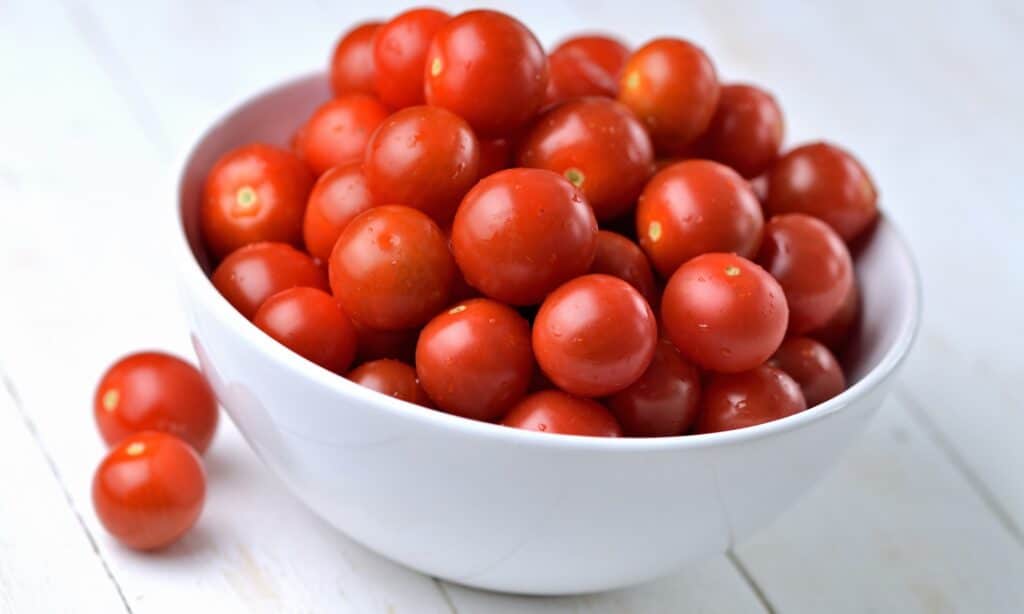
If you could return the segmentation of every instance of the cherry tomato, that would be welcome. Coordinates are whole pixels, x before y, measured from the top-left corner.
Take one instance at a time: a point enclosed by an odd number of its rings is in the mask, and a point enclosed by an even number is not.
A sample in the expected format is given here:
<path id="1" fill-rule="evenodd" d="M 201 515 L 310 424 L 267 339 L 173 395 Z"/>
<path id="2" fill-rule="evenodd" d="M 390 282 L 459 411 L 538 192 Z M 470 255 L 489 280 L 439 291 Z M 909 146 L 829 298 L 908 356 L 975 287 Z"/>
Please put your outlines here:
<path id="1" fill-rule="evenodd" d="M 357 361 L 366 362 L 385 358 L 410 363 L 414 362 L 415 350 L 419 329 L 388 331 L 372 329 L 353 321 L 357 336 Z"/>
<path id="2" fill-rule="evenodd" d="M 520 166 L 547 169 L 561 174 L 583 192 L 599 221 L 609 220 L 630 210 L 634 205 L 653 169 L 653 148 L 643 126 L 626 107 L 613 100 L 595 97 L 567 101 L 545 113 L 534 125 L 520 145 L 518 160 Z"/>
<path id="3" fill-rule="evenodd" d="M 646 256 L 636 243 L 617 233 L 602 230 L 598 232 L 596 254 L 589 272 L 613 276 L 622 279 L 631 285 L 652 305 L 657 305 L 657 288 L 650 264 Z"/>
<path id="4" fill-rule="evenodd" d="M 582 96 L 603 96 L 613 98 L 617 95 L 619 76 L 629 55 L 628 49 L 617 39 L 602 35 L 584 35 L 571 38 L 558 45 L 549 55 L 550 76 L 547 93 L 547 102 L 551 104 Z"/>
<path id="5" fill-rule="evenodd" d="M 799 147 L 785 154 L 769 171 L 767 196 L 764 203 L 766 212 L 772 215 L 786 213 L 804 213 L 825 220 L 847 243 L 856 238 L 878 218 L 876 189 L 868 173 L 852 155 L 835 145 L 818 142 Z"/>
<path id="6" fill-rule="evenodd" d="M 846 387 L 845 377 L 839 363 L 829 349 L 819 342 L 807 337 L 792 337 L 785 340 L 770 360 L 768 364 L 784 372 L 797 382 L 808 406 L 812 407 L 839 395 Z"/>
<path id="7" fill-rule="evenodd" d="M 356 332 L 348 317 L 330 294 L 315 288 L 298 287 L 282 291 L 268 298 L 253 317 L 253 323 L 270 336 L 299 355 L 335 373 L 343 374 L 352 363 L 356 350 Z"/>
<path id="8" fill-rule="evenodd" d="M 464 417 L 487 421 L 499 418 L 524 396 L 532 378 L 534 363 L 531 347 L 529 323 L 514 310 L 500 303 L 487 299 L 475 299 L 457 304 L 430 321 L 420 334 L 416 352 L 416 371 L 424 388 L 440 409 Z"/>
<path id="9" fill-rule="evenodd" d="M 380 27 L 375 36 L 373 55 L 375 75 L 374 80 L 375 90 L 384 103 L 396 109 L 424 104 L 424 67 L 430 42 L 435 34 L 451 17 L 445 12 L 430 8 L 415 8 L 400 14 Z"/>
<path id="10" fill-rule="evenodd" d="M 284 243 L 263 242 L 247 245 L 231 253 L 215 270 L 211 278 L 213 284 L 224 297 L 247 318 L 251 318 L 266 299 L 280 291 L 299 286 L 328 290 L 327 278 L 323 269 L 304 253 Z"/>
<path id="11" fill-rule="evenodd" d="M 479 177 L 482 178 L 508 168 L 512 166 L 512 147 L 509 139 L 501 138 L 480 141 L 480 152 Z"/>
<path id="12" fill-rule="evenodd" d="M 315 111 L 298 134 L 296 143 L 301 157 L 318 176 L 333 167 L 361 162 L 368 142 L 376 129 L 389 115 L 388 109 L 372 95 L 354 92 L 326 102 Z"/>
<path id="13" fill-rule="evenodd" d="M 838 354 L 846 348 L 858 326 L 860 313 L 860 295 L 855 277 L 848 293 L 839 309 L 826 325 L 808 334 L 812 337 L 824 344 L 833 352 Z"/>
<path id="14" fill-rule="evenodd" d="M 327 261 L 335 243 L 343 230 L 352 219 L 373 206 L 373 200 L 359 162 L 333 168 L 321 175 L 310 194 L 303 222 L 303 233 L 306 247 L 310 254 L 323 262 Z"/>
<path id="15" fill-rule="evenodd" d="M 474 10 L 456 16 L 438 30 L 429 48 L 425 70 L 425 91 L 427 104 L 447 108 L 464 118 L 482 139 L 509 136 L 530 121 L 543 104 L 548 78 L 547 58 L 538 40 L 522 23 L 508 15 L 492 10 Z"/>
<path id="16" fill-rule="evenodd" d="M 789 214 L 772 217 L 765 227 L 764 238 L 757 262 L 776 278 L 784 290 L 789 308 L 789 334 L 800 335 L 825 325 L 840 309 L 854 282 L 853 266 L 848 250 L 840 237 L 824 222 L 804 214 Z"/>
<path id="17" fill-rule="evenodd" d="M 345 34 L 338 42 L 333 52 L 330 64 L 330 80 L 332 89 L 335 96 L 357 92 L 374 93 L 373 39 L 381 23 L 377 22 L 368 22 L 356 26 Z"/>
<path id="18" fill-rule="evenodd" d="M 261 241 L 277 241 L 297 245 L 301 243 L 303 211 L 314 179 L 302 161 L 289 152 L 269 145 L 257 143 L 235 149 L 220 158 L 206 178 L 204 197 L 200 212 L 200 222 L 203 239 L 214 260 L 218 260 L 242 246 Z"/>
<path id="19" fill-rule="evenodd" d="M 709 381 L 702 394 L 701 407 L 695 430 L 699 433 L 718 432 L 748 427 L 780 419 L 806 410 L 806 403 L 799 386 L 790 376 L 770 366 L 762 365 L 751 370 L 732 374 L 716 374 Z"/>
<path id="20" fill-rule="evenodd" d="M 129 436 L 109 452 L 97 469 L 92 483 L 92 496 L 97 516 L 108 532 L 127 546 L 141 550 L 149 550 L 164 547 L 176 541 L 194 525 L 201 512 L 205 496 L 205 474 L 197 453 L 182 440 L 165 433 L 148 431 Z"/>
<path id="21" fill-rule="evenodd" d="M 722 86 L 718 105 L 707 130 L 699 140 L 697 147 L 702 155 L 727 165 L 745 177 L 752 178 L 767 170 L 778 156 L 783 137 L 783 119 L 781 109 L 773 96 L 764 90 L 751 85 L 731 84 Z"/>
<path id="22" fill-rule="evenodd" d="M 387 205 L 370 209 L 357 216 L 342 232 L 330 256 L 329 271 L 331 288 L 345 311 L 355 320 L 368 327 L 380 330 L 403 330 L 422 325 L 447 304 L 450 296 L 455 268 L 444 234 L 433 221 L 420 211 L 405 206 Z"/>
<path id="23" fill-rule="evenodd" d="M 651 364 L 641 377 L 628 387 L 607 399 L 607 405 L 621 425 L 625 435 L 635 437 L 652 437 L 681 435 L 687 432 L 697 417 L 700 393 L 700 375 L 697 369 L 683 358 L 676 347 L 667 340 L 661 339 L 658 344 Z"/>
<path id="24" fill-rule="evenodd" d="M 218 406 L 213 392 L 199 371 L 190 364 L 174 356 L 159 352 L 139 352 L 120 359 L 104 373 L 94 394 L 94 414 L 100 433 L 109 447 L 134 434 L 149 430 L 169 433 L 182 439 L 201 454 L 207 449 L 214 435 L 218 421 Z"/>
<path id="25" fill-rule="evenodd" d="M 789 311 L 783 289 L 775 279 L 763 269 L 749 260 L 733 254 L 709 253 L 697 257 L 680 266 L 666 286 L 662 301 L 662 320 L 667 336 L 688 359 L 703 369 L 722 372 L 739 372 L 754 368 L 764 362 L 777 350 L 785 335 Z"/>
<path id="26" fill-rule="evenodd" d="M 698 47 L 684 40 L 672 38 L 659 38 L 646 44 L 631 55 L 622 71 L 618 98 L 645 124 L 658 151 L 665 154 L 682 154 L 708 127 L 719 99 L 720 87 L 714 66 L 705 53 Z"/>
<path id="27" fill-rule="evenodd" d="M 394 397 L 404 401 L 427 407 L 432 407 L 432 403 L 422 388 L 414 368 L 398 360 L 388 359 L 380 359 L 365 363 L 348 374 L 347 378 L 358 384 L 385 395 Z"/>
<path id="28" fill-rule="evenodd" d="M 518 403 L 502 420 L 502 425 L 528 430 L 558 434 L 601 437 L 620 437 L 622 433 L 619 425 L 612 414 L 602 405 L 592 400 L 575 397 L 559 390 L 546 390 L 529 395 Z"/>
<path id="29" fill-rule="evenodd" d="M 662 276 L 669 277 L 683 263 L 701 254 L 711 252 L 733 252 L 748 258 L 756 256 L 764 223 L 760 205 L 748 182 L 723 164 L 705 160 L 689 160 L 667 167 L 652 178 L 643 191 L 637 208 L 636 225 L 640 244 Z"/>
<path id="30" fill-rule="evenodd" d="M 452 246 L 455 258 L 467 282 L 488 296 L 513 305 L 528 305 L 538 303 L 551 291 L 566 281 L 586 272 L 592 263 L 596 249 L 598 228 L 592 210 L 579 192 L 560 175 L 546 170 L 517 168 L 501 171 L 482 180 L 467 194 L 457 212 L 452 229 Z"/>
<path id="31" fill-rule="evenodd" d="M 650 306 L 636 290 L 623 280 L 606 275 L 585 275 L 563 285 L 545 299 L 534 321 L 532 341 L 538 363 L 545 373 L 559 388 L 577 396 L 594 397 L 605 396 L 622 390 L 640 378 L 652 360 L 657 342 L 657 324 Z"/>
<path id="32" fill-rule="evenodd" d="M 480 146 L 468 124 L 453 113 L 441 108 L 421 106 L 404 109 L 390 116 L 380 127 L 367 146 L 364 170 L 368 185 L 378 204 L 402 204 L 425 212 L 440 224 L 445 225 L 450 221 L 461 199 L 477 180 L 479 169 Z"/>

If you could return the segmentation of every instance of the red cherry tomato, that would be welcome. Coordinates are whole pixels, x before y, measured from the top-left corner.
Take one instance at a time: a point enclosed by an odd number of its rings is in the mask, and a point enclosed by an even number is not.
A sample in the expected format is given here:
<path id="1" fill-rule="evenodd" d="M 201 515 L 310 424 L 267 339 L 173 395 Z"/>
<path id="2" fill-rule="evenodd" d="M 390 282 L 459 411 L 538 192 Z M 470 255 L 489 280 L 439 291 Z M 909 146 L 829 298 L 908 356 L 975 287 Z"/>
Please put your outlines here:
<path id="1" fill-rule="evenodd" d="M 175 542 L 194 525 L 201 512 L 205 496 L 205 474 L 199 458 L 194 450 L 182 440 L 165 433 L 149 431 L 130 436 L 110 451 L 99 466 L 93 479 L 92 496 L 97 516 L 108 532 L 127 546 L 141 550 L 161 548 Z"/>
<path id="2" fill-rule="evenodd" d="M 447 108 L 464 118 L 483 139 L 510 135 L 530 121 L 544 101 L 548 78 L 547 59 L 539 42 L 522 23 L 508 15 L 492 10 L 474 10 L 455 16 L 437 32 L 428 51 L 425 72 L 425 91 L 427 104 Z"/>
<path id="3" fill-rule="evenodd" d="M 785 340 L 768 364 L 784 372 L 797 382 L 809 407 L 813 407 L 838 395 L 847 387 L 842 369 L 833 354 L 824 345 L 808 337 L 792 337 Z"/>
<path id="4" fill-rule="evenodd" d="M 326 262 L 336 242 L 342 231 L 352 219 L 373 206 L 373 198 L 368 188 L 359 162 L 333 168 L 321 175 L 310 194 L 303 222 L 303 233 L 306 247 L 310 254 L 321 261 Z"/>
<path id="5" fill-rule="evenodd" d="M 854 282 L 853 266 L 849 253 L 842 239 L 824 222 L 804 214 L 789 214 L 772 217 L 765 227 L 764 238 L 757 262 L 776 278 L 784 290 L 789 308 L 789 334 L 800 335 L 825 325 L 840 309 Z"/>
<path id="6" fill-rule="evenodd" d="M 270 336 L 299 355 L 335 373 L 343 374 L 352 363 L 356 350 L 356 332 L 348 317 L 330 294 L 314 288 L 298 287 L 280 292 L 267 299 L 253 317 L 253 323 Z"/>
<path id="7" fill-rule="evenodd" d="M 697 257 L 680 266 L 666 286 L 662 301 L 662 320 L 667 336 L 686 357 L 703 369 L 722 372 L 737 372 L 749 370 L 763 363 L 777 350 L 785 335 L 789 312 L 782 287 L 764 269 L 744 258 L 732 254 L 708 253 Z"/>
<path id="8" fill-rule="evenodd" d="M 653 165 L 653 148 L 643 126 L 626 107 L 613 100 L 595 96 L 566 102 L 545 113 L 534 125 L 520 145 L 518 160 L 520 166 L 547 169 L 561 174 L 582 191 L 600 221 L 612 219 L 632 209 L 652 171 Z"/>
<path id="9" fill-rule="evenodd" d="M 508 168 L 512 166 L 512 149 L 510 140 L 503 138 L 484 140 L 480 142 L 480 152 L 479 177 L 482 178 Z"/>
<path id="10" fill-rule="evenodd" d="M 297 143 L 300 155 L 317 176 L 333 167 L 361 162 L 371 136 L 377 128 L 389 115 L 389 110 L 379 101 L 369 94 L 355 93 L 342 96 L 326 102 L 316 110 L 298 134 Z"/>
<path id="11" fill-rule="evenodd" d="M 705 388 L 702 396 L 700 413 L 697 421 L 696 432 L 701 433 L 717 432 L 749 427 L 779 419 L 804 411 L 806 404 L 799 386 L 790 376 L 775 368 L 764 365 L 739 373 L 714 375 Z"/>
<path id="12" fill-rule="evenodd" d="M 245 246 L 233 252 L 217 267 L 211 278 L 213 285 L 227 300 L 247 318 L 251 318 L 266 299 L 280 291 L 299 286 L 328 290 L 327 278 L 323 269 L 304 253 L 284 243 L 263 242 Z"/>
<path id="13" fill-rule="evenodd" d="M 645 124 L 658 151 L 665 154 L 682 154 L 708 127 L 719 99 L 720 88 L 715 69 L 711 61 L 701 49 L 686 41 L 673 38 L 662 38 L 653 40 L 634 52 L 627 61 L 622 73 L 618 98 Z"/>
<path id="14" fill-rule="evenodd" d="M 636 243 L 617 233 L 600 230 L 597 239 L 597 251 L 589 272 L 608 275 L 622 279 L 634 287 L 652 306 L 657 305 L 657 288 L 650 264 L 646 256 Z"/>
<path id="15" fill-rule="evenodd" d="M 389 205 L 372 208 L 357 216 L 343 231 L 332 252 L 329 264 L 330 286 L 347 314 L 365 326 L 380 330 L 403 330 L 422 325 L 448 303 L 452 286 L 455 267 L 444 235 L 437 225 L 421 212 L 408 207 Z"/>
<path id="16" fill-rule="evenodd" d="M 432 407 L 432 403 L 422 388 L 413 367 L 397 360 L 389 359 L 379 359 L 364 364 L 350 372 L 347 377 L 351 381 L 385 395 L 426 407 Z"/>
<path id="17" fill-rule="evenodd" d="M 374 81 L 376 91 L 383 102 L 396 109 L 424 104 L 424 67 L 430 42 L 435 34 L 451 17 L 445 12 L 430 8 L 416 8 L 400 14 L 380 27 L 375 36 L 373 55 L 375 72 Z"/>
<path id="18" fill-rule="evenodd" d="M 672 343 L 666 340 L 660 340 L 650 366 L 638 380 L 625 389 L 611 396 L 607 401 L 608 406 L 621 425 L 625 435 L 635 437 L 653 437 L 682 435 L 688 431 L 697 417 L 700 393 L 700 375 L 697 369 L 684 359 Z"/>
<path id="19" fill-rule="evenodd" d="M 558 390 L 545 390 L 526 397 L 511 410 L 502 421 L 502 425 L 528 430 L 558 434 L 603 437 L 621 437 L 621 429 L 614 417 L 604 406 L 592 400 L 575 397 Z"/>
<path id="20" fill-rule="evenodd" d="M 603 96 L 613 98 L 617 95 L 619 76 L 630 52 L 621 42 L 612 37 L 600 35 L 584 35 L 571 38 L 559 44 L 549 56 L 550 76 L 547 93 L 547 102 L 551 104 L 582 96 Z"/>
<path id="21" fill-rule="evenodd" d="M 357 361 L 366 362 L 385 358 L 410 363 L 414 361 L 415 347 L 419 333 L 418 329 L 390 331 L 372 329 L 353 321 L 357 336 Z"/>
<path id="22" fill-rule="evenodd" d="M 538 363 L 547 376 L 560 388 L 577 396 L 594 397 L 605 396 L 622 390 L 640 378 L 652 360 L 657 342 L 657 324 L 651 308 L 639 293 L 623 280 L 605 275 L 585 275 L 563 285 L 545 299 L 534 321 L 533 346 Z"/>
<path id="23" fill-rule="evenodd" d="M 869 175 L 860 163 L 849 153 L 834 145 L 819 142 L 801 146 L 785 154 L 769 171 L 767 195 L 764 202 L 766 212 L 772 215 L 787 213 L 804 213 L 825 220 L 847 243 L 856 238 L 878 218 L 876 189 Z"/>
<path id="24" fill-rule="evenodd" d="M 330 66 L 330 79 L 333 92 L 336 96 L 357 92 L 374 93 L 373 42 L 374 36 L 381 24 L 377 22 L 368 22 L 359 25 L 346 33 L 338 42 L 332 55 Z"/>
<path id="25" fill-rule="evenodd" d="M 586 272 L 593 261 L 597 240 L 597 224 L 592 211 L 580 193 L 564 178 L 550 171 L 520 168 L 501 171 L 482 180 L 467 194 L 457 212 L 452 229 L 452 247 L 456 260 L 468 283 L 490 297 L 515 305 L 537 304 L 551 291 L 566 281 Z"/>
<path id="26" fill-rule="evenodd" d="M 158 352 L 141 352 L 121 358 L 104 373 L 94 394 L 94 415 L 101 435 L 108 445 L 114 445 L 129 436 L 144 431 L 161 431 L 177 436 L 201 453 L 207 449 L 214 435 L 218 421 L 218 406 L 213 392 L 199 371 L 190 364 L 174 356 Z"/>
<path id="27" fill-rule="evenodd" d="M 833 352 L 838 354 L 845 349 L 858 326 L 860 313 L 860 295 L 855 277 L 848 293 L 839 309 L 828 323 L 808 335 L 824 344 Z"/>
<path id="28" fill-rule="evenodd" d="M 778 156 L 783 137 L 783 118 L 781 110 L 774 97 L 764 90 L 754 86 L 740 84 L 722 85 L 718 104 L 710 124 L 698 143 L 697 148 L 704 156 L 730 166 L 745 177 L 752 178 L 767 170 Z"/>
<path id="29" fill-rule="evenodd" d="M 490 421 L 498 418 L 524 396 L 530 383 L 534 368 L 529 323 L 514 310 L 500 303 L 487 299 L 473 299 L 456 305 L 432 319 L 420 333 L 416 354 L 416 369 L 423 387 L 439 408 L 450 413 L 479 420 Z"/>
<path id="30" fill-rule="evenodd" d="M 748 182 L 723 164 L 705 160 L 689 160 L 669 166 L 654 176 L 644 189 L 637 208 L 636 225 L 640 244 L 662 276 L 669 277 L 683 263 L 701 254 L 711 252 L 733 252 L 750 259 L 756 255 L 764 223 L 760 205 Z"/>
<path id="31" fill-rule="evenodd" d="M 200 216 L 202 237 L 214 260 L 218 260 L 242 246 L 261 241 L 276 241 L 298 245 L 301 241 L 303 211 L 314 179 L 300 159 L 289 152 L 269 145 L 256 143 L 238 148 L 221 157 L 207 176 Z"/>
<path id="32" fill-rule="evenodd" d="M 443 226 L 449 223 L 461 199 L 477 180 L 480 154 L 479 144 L 468 124 L 457 116 L 441 108 L 421 106 L 404 109 L 390 116 L 374 135 L 367 147 L 364 169 L 368 185 L 378 204 L 400 204 L 422 210 Z"/>

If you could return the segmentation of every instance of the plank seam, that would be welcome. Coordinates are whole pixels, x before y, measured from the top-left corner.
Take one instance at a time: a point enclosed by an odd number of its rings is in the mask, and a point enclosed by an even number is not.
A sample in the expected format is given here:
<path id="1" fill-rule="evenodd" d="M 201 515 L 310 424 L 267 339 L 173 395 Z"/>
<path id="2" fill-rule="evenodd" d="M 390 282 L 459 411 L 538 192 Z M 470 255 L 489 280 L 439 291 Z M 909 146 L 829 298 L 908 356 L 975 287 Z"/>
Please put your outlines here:
<path id="1" fill-rule="evenodd" d="M 754 594 L 755 597 L 767 614 L 777 614 L 778 612 L 763 589 L 755 580 L 750 572 L 732 549 L 726 551 L 726 556 L 731 563 L 748 585 Z"/>
<path id="2" fill-rule="evenodd" d="M 446 584 L 437 578 L 431 578 L 437 587 L 450 610 L 452 614 L 458 614 L 458 611 L 445 585 Z"/>

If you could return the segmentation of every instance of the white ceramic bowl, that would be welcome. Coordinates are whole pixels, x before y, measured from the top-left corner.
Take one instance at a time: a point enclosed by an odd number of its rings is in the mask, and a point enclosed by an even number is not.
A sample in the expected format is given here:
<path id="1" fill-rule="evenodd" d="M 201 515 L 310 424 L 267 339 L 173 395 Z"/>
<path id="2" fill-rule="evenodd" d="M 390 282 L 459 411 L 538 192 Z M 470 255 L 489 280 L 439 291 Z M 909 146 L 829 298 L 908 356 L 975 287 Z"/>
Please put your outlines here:
<path id="1" fill-rule="evenodd" d="M 221 297 L 208 280 L 198 237 L 198 211 L 205 174 L 218 156 L 232 148 L 256 140 L 285 144 L 292 129 L 329 95 L 323 76 L 308 76 L 260 94 L 230 112 L 200 138 L 181 169 L 179 202 L 182 231 L 179 253 L 183 296 L 201 365 L 230 416 L 265 463 L 315 512 L 356 540 L 387 557 L 428 574 L 475 587 L 520 593 L 565 594 L 598 591 L 639 583 L 671 572 L 684 564 L 723 552 L 778 516 L 829 470 L 880 405 L 915 337 L 920 307 L 919 279 L 907 247 L 890 224 L 883 220 L 856 260 L 863 293 L 863 322 L 848 365 L 853 386 L 837 397 L 800 414 L 760 426 L 723 433 L 655 439 L 607 439 L 535 433 L 468 420 L 409 404 L 358 386 L 291 353 L 253 326 Z"/>

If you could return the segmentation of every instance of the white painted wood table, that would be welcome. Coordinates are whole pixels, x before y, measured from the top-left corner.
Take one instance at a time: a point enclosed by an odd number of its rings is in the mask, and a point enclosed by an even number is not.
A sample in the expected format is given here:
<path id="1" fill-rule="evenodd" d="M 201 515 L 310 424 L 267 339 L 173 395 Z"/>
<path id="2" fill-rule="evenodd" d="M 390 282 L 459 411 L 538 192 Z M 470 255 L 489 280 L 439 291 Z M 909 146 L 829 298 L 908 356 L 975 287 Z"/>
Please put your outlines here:
<path id="1" fill-rule="evenodd" d="M 120 354 L 143 346 L 190 353 L 168 254 L 174 161 L 214 115 L 260 88 L 321 65 L 337 34 L 359 17 L 393 14 L 402 3 L 303 3 L 108 2 L 88 4 L 4 0 L 0 2 L 0 360 L 6 389 L 0 392 L 0 612 L 563 612 L 1024 612 L 1024 368 L 1021 313 L 1024 302 L 1024 204 L 1020 201 L 1024 129 L 1024 6 L 1013 0 L 941 5 L 886 2 L 817 7 L 800 3 L 548 1 L 492 3 L 520 14 L 547 44 L 580 28 L 614 28 L 634 43 L 665 32 L 682 35 L 706 45 L 725 78 L 755 80 L 775 90 L 787 114 L 789 142 L 825 137 L 846 145 L 866 161 L 880 186 L 886 211 L 908 235 L 924 272 L 926 303 L 923 333 L 893 397 L 833 474 L 773 526 L 732 553 L 646 586 L 603 595 L 554 599 L 503 597 L 437 582 L 382 559 L 320 522 L 271 479 L 227 420 L 207 457 L 210 480 L 208 507 L 193 533 L 161 555 L 141 555 L 121 548 L 106 535 L 93 515 L 89 492 L 92 470 L 103 452 L 90 413 L 92 387 L 103 367 Z"/>

